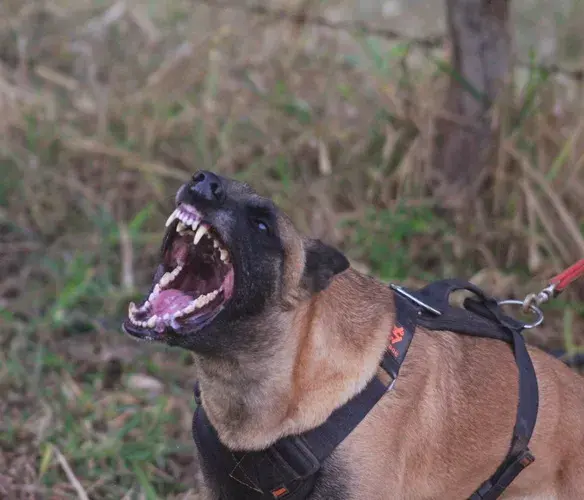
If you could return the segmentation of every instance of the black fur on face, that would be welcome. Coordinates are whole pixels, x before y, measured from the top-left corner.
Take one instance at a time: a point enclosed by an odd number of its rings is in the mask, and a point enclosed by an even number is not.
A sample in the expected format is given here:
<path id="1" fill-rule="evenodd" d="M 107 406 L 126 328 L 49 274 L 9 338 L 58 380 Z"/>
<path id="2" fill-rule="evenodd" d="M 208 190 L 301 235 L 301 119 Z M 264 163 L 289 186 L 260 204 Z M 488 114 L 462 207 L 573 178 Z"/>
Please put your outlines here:
<path id="1" fill-rule="evenodd" d="M 152 289 L 140 307 L 131 304 L 128 318 L 122 327 L 132 336 L 147 340 L 159 341 L 189 349 L 201 354 L 220 355 L 230 351 L 251 348 L 261 340 L 253 327 L 265 314 L 282 307 L 284 288 L 296 287 L 304 291 L 306 296 L 324 290 L 336 275 L 350 266 L 343 254 L 318 240 L 307 240 L 297 233 L 287 218 L 270 200 L 255 193 L 249 185 L 202 170 L 179 189 L 176 196 L 176 209 L 169 219 L 162 247 L 161 262 L 155 274 Z"/>

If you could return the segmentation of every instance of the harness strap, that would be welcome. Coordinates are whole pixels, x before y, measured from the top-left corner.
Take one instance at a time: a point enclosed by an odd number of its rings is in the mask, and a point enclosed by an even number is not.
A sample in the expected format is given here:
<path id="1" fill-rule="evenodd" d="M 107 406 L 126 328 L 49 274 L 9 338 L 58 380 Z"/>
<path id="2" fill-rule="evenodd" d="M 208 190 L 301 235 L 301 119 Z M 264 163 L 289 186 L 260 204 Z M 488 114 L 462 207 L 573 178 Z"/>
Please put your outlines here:
<path id="1" fill-rule="evenodd" d="M 250 452 L 232 452 L 221 443 L 215 430 L 209 421 L 203 406 L 199 403 L 193 419 L 193 434 L 203 460 L 203 466 L 213 473 L 221 489 L 221 500 L 268 499 L 284 498 L 287 500 L 304 499 L 313 488 L 317 473 L 322 463 L 357 426 L 391 386 L 391 378 L 386 374 L 378 372 L 369 382 L 364 389 L 343 406 L 334 411 L 328 419 L 318 427 L 299 435 L 282 438 L 265 450 Z M 200 390 L 197 383 L 195 387 L 195 399 L 200 402 Z"/>
<path id="2" fill-rule="evenodd" d="M 499 497 L 521 471 L 535 460 L 528 447 L 536 422 L 539 404 L 537 379 L 533 365 L 521 333 L 524 324 L 503 314 L 496 300 L 487 296 L 475 285 L 457 280 L 443 280 L 431 284 L 417 292 L 407 291 L 407 293 L 441 312 L 439 316 L 429 315 L 426 309 L 410 301 L 405 306 L 411 318 L 415 318 L 418 324 L 433 330 L 448 330 L 463 334 L 474 333 L 484 337 L 499 339 L 511 344 L 518 369 L 519 384 L 519 398 L 511 445 L 506 458 L 492 476 L 471 496 L 469 500 L 493 500 Z M 451 293 L 458 290 L 467 290 L 473 292 L 479 299 L 467 298 L 464 302 L 465 309 L 451 307 L 448 300 Z M 469 316 L 468 311 L 475 313 Z"/>

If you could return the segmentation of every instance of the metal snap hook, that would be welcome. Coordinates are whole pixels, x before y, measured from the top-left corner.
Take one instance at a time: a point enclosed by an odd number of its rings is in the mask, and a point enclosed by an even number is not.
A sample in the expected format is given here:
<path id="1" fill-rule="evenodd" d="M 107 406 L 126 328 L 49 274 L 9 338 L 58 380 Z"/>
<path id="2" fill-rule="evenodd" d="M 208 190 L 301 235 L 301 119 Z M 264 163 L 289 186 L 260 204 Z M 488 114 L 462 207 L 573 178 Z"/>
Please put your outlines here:
<path id="1" fill-rule="evenodd" d="M 540 308 L 532 303 L 528 305 L 528 310 L 535 315 L 537 319 L 532 323 L 525 324 L 523 328 L 528 329 L 534 328 L 542 324 L 544 319 L 544 315 Z M 523 309 L 525 305 L 524 301 L 518 300 L 505 300 L 498 302 L 498 306 L 507 305 L 518 305 Z"/>

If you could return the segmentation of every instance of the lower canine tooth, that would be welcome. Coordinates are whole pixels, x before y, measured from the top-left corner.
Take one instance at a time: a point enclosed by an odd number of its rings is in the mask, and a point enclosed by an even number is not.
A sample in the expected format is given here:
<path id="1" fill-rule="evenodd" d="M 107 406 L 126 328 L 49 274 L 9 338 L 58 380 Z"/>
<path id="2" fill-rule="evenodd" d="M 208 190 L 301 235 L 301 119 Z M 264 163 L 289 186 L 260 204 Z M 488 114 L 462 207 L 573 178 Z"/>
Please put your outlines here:
<path id="1" fill-rule="evenodd" d="M 195 234 L 193 241 L 194 244 L 197 245 L 201 239 L 207 232 L 207 229 L 202 223 L 198 228 Z"/>
<path id="2" fill-rule="evenodd" d="M 137 311 L 138 310 L 136 305 L 134 302 L 130 302 L 129 307 L 129 311 L 130 315 L 134 315 Z"/>

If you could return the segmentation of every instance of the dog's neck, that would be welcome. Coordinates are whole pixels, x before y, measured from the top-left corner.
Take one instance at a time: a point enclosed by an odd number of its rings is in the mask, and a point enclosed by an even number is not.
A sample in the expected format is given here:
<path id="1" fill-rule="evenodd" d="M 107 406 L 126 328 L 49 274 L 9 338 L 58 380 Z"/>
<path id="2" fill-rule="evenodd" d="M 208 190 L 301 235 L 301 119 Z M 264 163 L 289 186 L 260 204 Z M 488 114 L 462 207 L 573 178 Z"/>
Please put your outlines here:
<path id="1" fill-rule="evenodd" d="M 337 408 L 361 391 L 374 374 L 385 348 L 388 334 L 393 323 L 394 309 L 392 293 L 386 285 L 351 269 L 334 279 L 329 288 L 297 306 L 294 310 L 275 314 L 273 320 L 261 323 L 273 325 L 270 345 L 264 353 L 241 353 L 235 358 L 222 360 L 202 358 L 197 363 L 204 407 L 221 440 L 233 450 L 248 450 L 265 448 L 280 437 L 303 432 L 319 425 Z"/>

